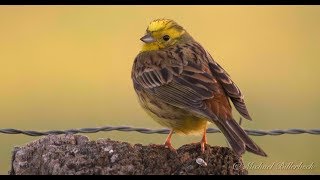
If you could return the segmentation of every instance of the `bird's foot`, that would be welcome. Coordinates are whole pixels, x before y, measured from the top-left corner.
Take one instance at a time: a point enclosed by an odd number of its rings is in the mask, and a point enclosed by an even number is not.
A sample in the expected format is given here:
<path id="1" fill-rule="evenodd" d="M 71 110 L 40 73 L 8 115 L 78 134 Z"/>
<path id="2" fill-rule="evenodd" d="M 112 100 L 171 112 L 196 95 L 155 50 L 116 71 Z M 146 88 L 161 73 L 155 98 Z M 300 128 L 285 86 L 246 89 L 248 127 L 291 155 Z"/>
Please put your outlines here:
<path id="1" fill-rule="evenodd" d="M 206 127 L 204 130 L 203 136 L 200 142 L 201 147 L 201 151 L 203 155 L 205 152 L 205 147 L 207 143 L 206 131 Z"/>
<path id="2" fill-rule="evenodd" d="M 165 142 L 164 147 L 167 148 L 172 151 L 172 152 L 177 153 L 177 151 L 172 145 L 170 142 Z"/>
<path id="3" fill-rule="evenodd" d="M 205 147 L 207 143 L 207 142 L 200 141 L 202 142 L 200 142 L 201 146 L 201 151 L 204 155 L 205 151 Z"/>

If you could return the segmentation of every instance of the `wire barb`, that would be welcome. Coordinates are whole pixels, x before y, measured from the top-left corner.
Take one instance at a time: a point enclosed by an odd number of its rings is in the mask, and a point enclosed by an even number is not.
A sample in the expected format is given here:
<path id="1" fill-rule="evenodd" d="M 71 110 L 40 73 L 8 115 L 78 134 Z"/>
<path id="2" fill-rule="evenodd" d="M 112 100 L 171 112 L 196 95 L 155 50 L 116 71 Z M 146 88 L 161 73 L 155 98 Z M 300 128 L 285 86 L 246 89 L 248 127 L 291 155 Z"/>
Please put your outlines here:
<path id="1" fill-rule="evenodd" d="M 57 130 L 43 131 L 21 130 L 9 128 L 5 129 L 0 129 L 0 133 L 7 134 L 22 134 L 30 136 L 40 136 L 52 134 L 56 135 L 61 134 L 65 134 L 88 133 L 92 133 L 112 131 L 116 131 L 129 132 L 133 131 L 146 134 L 169 134 L 170 130 L 168 129 L 156 129 L 140 128 L 125 126 L 103 126 L 105 127 L 87 128 L 74 129 L 64 130 Z M 263 136 L 267 135 L 276 136 L 286 134 L 306 134 L 319 135 L 320 133 L 320 129 L 288 129 L 282 130 L 278 129 L 272 130 L 253 130 L 247 129 L 244 131 L 246 131 L 248 135 L 257 136 Z M 206 133 L 216 133 L 220 132 L 220 130 L 216 128 L 208 128 Z"/>

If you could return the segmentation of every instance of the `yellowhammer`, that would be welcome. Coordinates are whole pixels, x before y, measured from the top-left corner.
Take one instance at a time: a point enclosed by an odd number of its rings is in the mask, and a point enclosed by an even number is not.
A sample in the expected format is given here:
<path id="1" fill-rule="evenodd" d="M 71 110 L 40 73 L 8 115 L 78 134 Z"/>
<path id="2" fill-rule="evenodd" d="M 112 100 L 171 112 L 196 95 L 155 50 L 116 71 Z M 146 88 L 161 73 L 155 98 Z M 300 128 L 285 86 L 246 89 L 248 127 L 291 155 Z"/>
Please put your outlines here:
<path id="1" fill-rule="evenodd" d="M 158 123 L 172 129 L 165 142 L 165 146 L 173 150 L 171 143 L 171 137 L 174 132 L 186 134 L 202 132 L 201 149 L 203 153 L 207 142 L 206 135 L 207 123 L 212 122 L 218 127 L 225 136 L 235 153 L 242 155 L 246 150 L 261 156 L 267 156 L 265 152 L 256 144 L 252 140 L 233 118 L 229 99 L 232 101 L 235 107 L 241 115 L 247 119 L 252 120 L 247 110 L 242 93 L 227 73 L 211 56 L 202 46 L 191 37 L 185 29 L 172 20 L 166 19 L 158 19 L 151 22 L 148 27 L 145 35 L 140 40 L 144 42 L 142 49 L 135 59 L 132 70 L 132 77 L 134 88 L 138 96 L 141 105 Z"/>

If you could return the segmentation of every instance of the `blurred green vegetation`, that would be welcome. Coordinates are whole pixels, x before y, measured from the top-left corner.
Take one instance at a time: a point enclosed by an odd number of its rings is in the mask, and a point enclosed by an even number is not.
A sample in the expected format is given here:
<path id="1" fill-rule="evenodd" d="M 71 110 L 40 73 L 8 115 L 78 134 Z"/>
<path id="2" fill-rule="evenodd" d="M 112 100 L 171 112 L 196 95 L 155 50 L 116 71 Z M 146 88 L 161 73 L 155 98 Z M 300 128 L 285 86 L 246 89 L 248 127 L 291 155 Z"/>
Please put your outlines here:
<path id="1" fill-rule="evenodd" d="M 211 54 L 228 72 L 244 93 L 248 108 L 254 120 L 252 122 L 244 121 L 244 128 L 261 129 L 320 128 L 319 117 L 320 98 L 319 94 L 320 36 L 320 6 L 0 6 L 0 128 L 13 128 L 29 130 L 42 130 L 63 129 L 112 125 L 125 125 L 152 128 L 160 128 L 139 106 L 131 83 L 130 74 L 133 61 L 141 46 L 140 38 L 151 20 L 164 17 L 173 19 L 187 29 L 190 34 L 208 50 Z M 269 170 L 253 169 L 249 170 L 249 174 L 320 174 L 320 149 L 319 136 L 311 135 L 284 135 L 274 136 L 252 137 L 270 156 L 266 158 L 247 153 L 243 158 L 246 165 L 250 162 L 267 164 L 289 162 L 309 164 L 314 162 L 315 168 L 308 170 L 273 169 Z M 20 146 L 38 138 L 21 135 L 8 135 L 0 134 L 0 174 L 6 174 L 10 167 L 11 152 L 15 146 Z M 150 135 L 133 132 L 108 132 L 87 135 L 93 140 L 99 138 L 111 138 L 117 140 L 145 144 L 154 143 L 161 144 L 165 139 L 165 135 Z M 187 143 L 199 141 L 200 137 L 175 135 L 172 140 L 175 148 Z M 208 141 L 210 145 L 226 146 L 224 138 L 221 134 L 208 134 Z M 234 111 L 234 115 L 237 119 L 240 115 Z"/>

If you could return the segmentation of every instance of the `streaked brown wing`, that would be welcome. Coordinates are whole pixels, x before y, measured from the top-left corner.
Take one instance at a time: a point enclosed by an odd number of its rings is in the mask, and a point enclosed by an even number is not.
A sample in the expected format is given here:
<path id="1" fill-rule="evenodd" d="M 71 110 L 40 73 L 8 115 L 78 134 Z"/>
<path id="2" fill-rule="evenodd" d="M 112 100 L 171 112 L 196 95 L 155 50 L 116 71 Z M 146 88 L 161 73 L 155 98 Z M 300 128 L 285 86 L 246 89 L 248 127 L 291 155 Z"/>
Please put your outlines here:
<path id="1" fill-rule="evenodd" d="M 178 45 L 163 51 L 156 51 L 139 54 L 135 60 L 132 73 L 132 77 L 135 89 L 138 91 L 142 90 L 149 93 L 170 104 L 178 107 L 185 108 L 205 114 L 214 119 L 221 114 L 231 114 L 231 108 L 225 96 L 229 97 L 241 115 L 247 119 L 251 119 L 246 107 L 241 91 L 231 79 L 225 70 L 218 64 L 212 58 L 197 42 L 180 45 Z"/>
<path id="2" fill-rule="evenodd" d="M 212 60 L 213 61 L 209 63 L 209 67 L 210 67 L 212 73 L 220 83 L 228 96 L 230 98 L 238 112 L 245 118 L 249 120 L 251 120 L 251 118 L 249 114 L 245 104 L 243 95 L 240 90 L 237 86 L 231 79 L 227 72 L 217 63 Z"/>
<path id="3" fill-rule="evenodd" d="M 202 58 L 193 50 L 191 45 L 185 45 L 183 49 L 180 45 L 166 51 L 150 52 L 138 55 L 133 66 L 132 77 L 136 91 L 142 91 L 145 93 L 149 93 L 161 100 L 169 104 L 182 108 L 197 112 L 210 117 L 216 117 L 207 107 L 207 104 L 204 100 L 213 98 L 214 94 L 220 92 L 221 90 L 217 84 L 218 83 L 211 73 L 207 63 L 201 60 Z"/>

